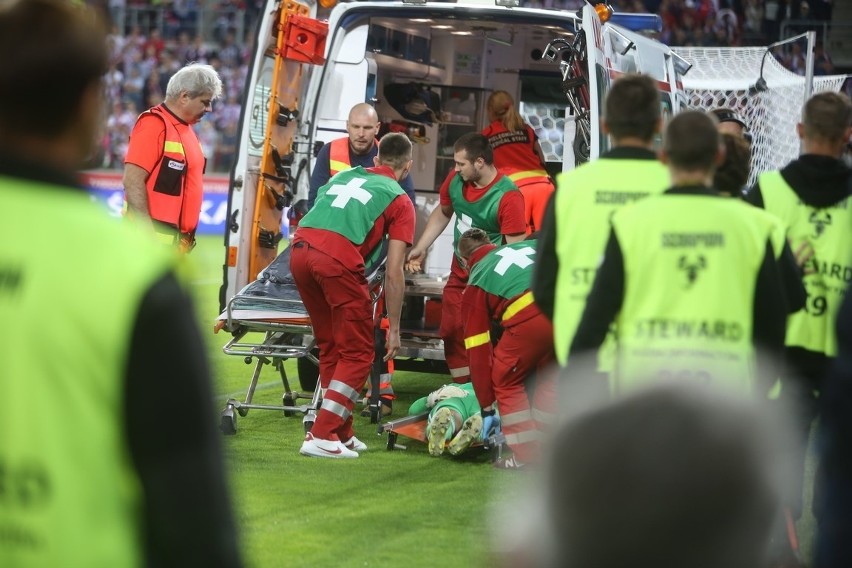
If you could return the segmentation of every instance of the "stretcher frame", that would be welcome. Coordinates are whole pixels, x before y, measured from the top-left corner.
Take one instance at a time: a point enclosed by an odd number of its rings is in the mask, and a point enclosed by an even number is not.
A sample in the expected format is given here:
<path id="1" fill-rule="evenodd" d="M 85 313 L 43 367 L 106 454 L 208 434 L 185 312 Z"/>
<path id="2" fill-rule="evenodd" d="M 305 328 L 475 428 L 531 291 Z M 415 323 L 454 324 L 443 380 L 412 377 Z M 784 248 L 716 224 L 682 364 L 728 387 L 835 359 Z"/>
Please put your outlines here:
<path id="1" fill-rule="evenodd" d="M 399 450 L 406 450 L 407 446 L 399 443 L 397 438 L 400 434 L 414 440 L 427 443 L 426 430 L 428 423 L 429 410 L 421 413 L 411 415 L 379 424 L 378 429 L 378 434 L 388 433 L 386 448 L 388 451 Z M 488 437 L 485 443 L 475 442 L 470 447 L 481 447 L 486 451 L 491 452 L 491 460 L 495 461 L 501 458 L 506 441 L 505 437 L 501 430 Z"/>
<path id="2" fill-rule="evenodd" d="M 251 409 L 281 411 L 288 417 L 300 413 L 304 414 L 303 423 L 306 432 L 310 430 L 322 401 L 321 382 L 319 378 L 313 392 L 294 391 L 291 387 L 283 363 L 289 359 L 305 358 L 318 366 L 320 361 L 310 352 L 317 346 L 308 316 L 285 318 L 253 318 L 239 317 L 241 312 L 256 312 L 261 310 L 237 310 L 234 305 L 242 300 L 250 299 L 254 307 L 266 306 L 270 312 L 291 313 L 304 311 L 303 302 L 297 300 L 249 295 L 238 293 L 229 300 L 216 328 L 231 332 L 233 336 L 223 347 L 223 352 L 228 355 L 244 356 L 246 364 L 256 361 L 244 400 L 228 398 L 220 417 L 220 430 L 226 435 L 234 435 L 237 431 L 237 416 L 246 417 Z M 384 292 L 385 268 L 383 263 L 367 277 L 373 311 L 375 356 L 370 374 L 371 396 L 368 405 L 371 423 L 378 423 L 381 415 L 379 387 L 382 359 L 385 348 L 384 330 L 380 328 L 381 315 L 378 311 L 378 300 Z M 281 406 L 254 403 L 253 399 L 264 364 L 270 365 L 278 371 L 284 388 Z M 246 341 L 246 336 L 253 332 L 262 332 L 264 336 L 261 342 Z M 296 405 L 298 399 L 311 399 L 308 404 Z M 304 341 L 304 337 L 310 337 L 309 341 Z"/>

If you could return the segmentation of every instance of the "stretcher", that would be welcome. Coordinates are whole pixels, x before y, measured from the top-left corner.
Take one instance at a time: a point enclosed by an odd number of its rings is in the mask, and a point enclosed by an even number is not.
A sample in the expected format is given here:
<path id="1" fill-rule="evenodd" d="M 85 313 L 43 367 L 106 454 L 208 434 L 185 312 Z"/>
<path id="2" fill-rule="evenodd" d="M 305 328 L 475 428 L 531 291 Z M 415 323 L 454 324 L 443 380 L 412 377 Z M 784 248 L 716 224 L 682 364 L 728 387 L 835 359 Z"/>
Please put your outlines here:
<path id="1" fill-rule="evenodd" d="M 379 424 L 378 429 L 378 435 L 388 433 L 386 447 L 387 451 L 398 450 L 406 450 L 408 447 L 398 442 L 399 435 L 424 443 L 427 442 L 426 430 L 428 426 L 429 411 L 411 415 Z M 486 451 L 491 452 L 492 460 L 500 459 L 505 445 L 505 437 L 502 431 L 497 431 L 484 442 L 475 442 L 471 447 L 481 447 Z"/>
<path id="2" fill-rule="evenodd" d="M 318 382 L 318 353 L 308 313 L 301 300 L 289 269 L 291 251 L 288 247 L 250 283 L 231 298 L 217 320 L 216 331 L 225 330 L 233 335 L 223 348 L 224 354 L 244 357 L 246 364 L 255 364 L 244 400 L 229 398 L 221 414 L 220 428 L 225 435 L 234 435 L 237 430 L 237 415 L 244 418 L 251 409 L 283 411 L 285 416 L 303 415 L 304 430 L 310 430 L 321 402 L 321 392 Z M 442 343 L 435 327 L 425 326 L 415 311 L 401 328 L 401 347 L 395 360 L 396 369 L 436 372 L 446 372 Z M 375 359 L 370 373 L 371 395 L 368 405 L 371 423 L 378 423 L 381 415 L 379 382 L 385 350 L 385 331 L 380 327 L 379 300 L 384 290 L 385 256 L 381 256 L 365 270 L 373 305 Z M 257 404 L 253 400 L 262 370 L 269 364 L 279 375 L 284 389 L 281 406 Z M 444 285 L 433 279 L 416 278 L 407 281 L 406 292 L 413 301 L 408 303 L 414 307 L 426 297 L 440 297 Z M 301 390 L 292 390 L 283 362 L 289 359 L 296 359 Z M 300 400 L 308 400 L 306 404 L 296 404 Z"/>

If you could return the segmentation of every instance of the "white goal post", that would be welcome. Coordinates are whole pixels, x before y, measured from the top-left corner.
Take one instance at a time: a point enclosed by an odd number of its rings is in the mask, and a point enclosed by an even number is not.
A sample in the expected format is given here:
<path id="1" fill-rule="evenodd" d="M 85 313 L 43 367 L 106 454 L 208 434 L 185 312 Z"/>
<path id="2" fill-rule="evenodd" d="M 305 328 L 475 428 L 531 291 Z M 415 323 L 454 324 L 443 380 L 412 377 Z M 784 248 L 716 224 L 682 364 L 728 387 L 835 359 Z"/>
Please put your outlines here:
<path id="1" fill-rule="evenodd" d="M 752 165 L 748 186 L 752 185 L 760 172 L 781 168 L 800 154 L 800 146 L 796 131 L 806 94 L 832 90 L 839 91 L 848 76 L 838 75 L 813 77 L 812 85 L 808 85 L 807 79 L 784 68 L 770 52 L 773 46 L 765 47 L 738 47 L 716 48 L 675 47 L 671 49 L 693 66 L 682 79 L 689 107 L 707 110 L 722 107 L 734 109 L 743 116 L 752 135 Z M 766 90 L 758 92 L 754 87 L 761 76 L 766 82 Z"/>

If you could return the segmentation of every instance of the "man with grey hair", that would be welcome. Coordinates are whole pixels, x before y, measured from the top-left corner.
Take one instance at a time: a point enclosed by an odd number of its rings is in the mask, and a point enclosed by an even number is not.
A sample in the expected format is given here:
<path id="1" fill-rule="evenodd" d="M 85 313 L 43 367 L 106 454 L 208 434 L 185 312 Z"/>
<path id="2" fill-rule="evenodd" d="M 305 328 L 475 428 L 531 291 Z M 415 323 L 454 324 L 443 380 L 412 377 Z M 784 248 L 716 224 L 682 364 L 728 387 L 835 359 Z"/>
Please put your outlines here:
<path id="1" fill-rule="evenodd" d="M 165 101 L 140 114 L 132 131 L 126 156 L 123 182 L 128 213 L 131 217 L 150 223 L 163 242 L 176 245 L 186 253 L 193 248 L 202 203 L 203 185 L 202 177 L 206 163 L 202 147 L 192 127 L 208 112 L 212 111 L 212 101 L 222 94 L 222 82 L 214 68 L 209 65 L 192 63 L 177 71 L 168 82 Z"/>

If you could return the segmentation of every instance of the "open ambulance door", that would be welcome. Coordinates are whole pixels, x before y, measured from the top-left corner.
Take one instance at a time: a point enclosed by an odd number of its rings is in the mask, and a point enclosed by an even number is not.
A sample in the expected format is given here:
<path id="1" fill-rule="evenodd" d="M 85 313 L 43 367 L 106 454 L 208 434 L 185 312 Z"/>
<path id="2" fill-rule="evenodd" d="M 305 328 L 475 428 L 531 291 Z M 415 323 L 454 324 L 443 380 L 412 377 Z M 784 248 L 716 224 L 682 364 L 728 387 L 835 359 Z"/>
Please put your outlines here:
<path id="1" fill-rule="evenodd" d="M 682 61 L 666 45 L 635 32 L 618 26 L 613 25 L 604 27 L 608 56 L 611 67 L 610 78 L 614 79 L 625 73 L 638 72 L 649 76 L 655 80 L 659 88 L 661 100 L 661 109 L 664 125 L 675 114 L 685 108 L 686 102 L 681 81 L 681 73 L 688 69 L 683 67 L 678 60 Z"/>
<path id="2" fill-rule="evenodd" d="M 333 13 L 330 23 L 331 35 L 328 39 L 327 62 L 322 68 L 316 69 L 308 84 L 303 105 L 301 129 L 297 138 L 300 176 L 295 180 L 298 185 L 296 195 L 308 196 L 310 174 L 313 169 L 313 159 L 319 147 L 335 139 L 347 136 L 346 123 L 350 109 L 356 104 L 366 102 L 375 102 L 376 90 L 376 63 L 368 57 L 366 47 L 368 39 L 369 19 L 364 19 L 352 26 L 338 25 L 339 18 Z M 290 230 L 294 230 L 299 218 L 292 216 Z M 306 203 L 296 203 L 298 211 L 306 211 Z"/>
<path id="3" fill-rule="evenodd" d="M 603 133 L 600 124 L 600 118 L 603 113 L 604 103 L 611 84 L 611 78 L 604 40 L 603 25 L 599 16 L 592 5 L 586 3 L 582 10 L 582 31 L 584 35 L 588 68 L 589 100 L 589 122 L 588 126 L 590 130 L 588 151 L 590 159 L 594 160 L 609 149 L 609 137 Z"/>
<path id="4" fill-rule="evenodd" d="M 586 4 L 582 10 L 582 30 L 578 32 L 584 43 L 584 51 L 580 46 L 579 53 L 585 51 L 586 63 L 585 70 L 588 83 L 588 113 L 586 117 L 576 115 L 573 123 L 566 122 L 566 143 L 577 130 L 575 145 L 565 144 L 564 164 L 566 169 L 585 160 L 585 154 L 593 160 L 610 149 L 611 142 L 600 126 L 600 118 L 604 112 L 604 103 L 614 80 L 627 73 L 643 73 L 655 79 L 660 90 L 662 114 L 665 122 L 672 116 L 686 107 L 687 103 L 680 77 L 689 69 L 688 64 L 664 44 L 615 23 L 618 17 L 613 17 L 608 23 L 603 23 L 592 5 Z M 583 148 L 579 142 L 585 138 L 581 128 L 588 128 L 588 148 Z M 648 22 L 654 16 L 642 14 L 643 21 Z M 585 117 L 587 123 L 580 123 Z"/>
<path id="5" fill-rule="evenodd" d="M 298 125 L 303 72 L 312 65 L 322 64 L 327 24 L 309 17 L 310 7 L 294 2 L 277 3 L 271 0 L 268 4 L 272 11 L 260 21 L 257 38 L 258 45 L 247 89 L 248 95 L 241 114 L 239 147 L 229 186 L 228 215 L 226 222 L 224 280 L 219 294 L 220 310 L 224 310 L 225 302 L 256 277 L 278 254 L 278 244 L 282 237 L 281 228 L 283 211 L 290 203 L 294 189 L 292 172 L 294 139 Z"/>

